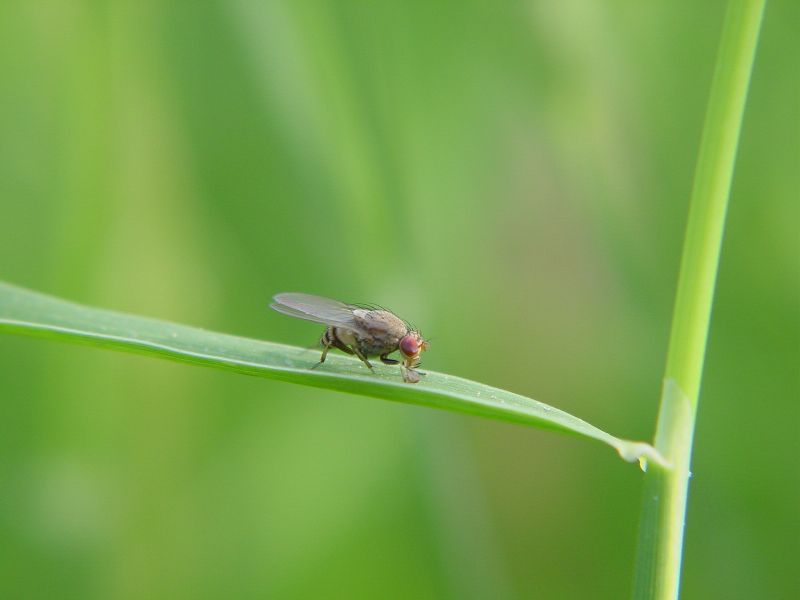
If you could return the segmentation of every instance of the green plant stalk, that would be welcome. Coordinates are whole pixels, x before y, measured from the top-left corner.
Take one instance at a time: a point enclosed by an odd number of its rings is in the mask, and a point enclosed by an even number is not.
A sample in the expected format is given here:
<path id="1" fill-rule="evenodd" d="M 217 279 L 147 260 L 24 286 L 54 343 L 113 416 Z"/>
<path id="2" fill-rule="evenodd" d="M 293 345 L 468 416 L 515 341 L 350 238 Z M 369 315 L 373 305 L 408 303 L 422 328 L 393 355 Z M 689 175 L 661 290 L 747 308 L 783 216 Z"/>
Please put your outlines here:
<path id="1" fill-rule="evenodd" d="M 714 290 L 728 200 L 745 103 L 765 0 L 732 0 L 729 5 L 723 30 L 698 159 L 683 251 L 660 408 L 654 446 L 669 462 L 668 468 L 654 463 L 646 475 L 634 583 L 634 598 L 665 600 L 678 597 L 692 442 Z"/>

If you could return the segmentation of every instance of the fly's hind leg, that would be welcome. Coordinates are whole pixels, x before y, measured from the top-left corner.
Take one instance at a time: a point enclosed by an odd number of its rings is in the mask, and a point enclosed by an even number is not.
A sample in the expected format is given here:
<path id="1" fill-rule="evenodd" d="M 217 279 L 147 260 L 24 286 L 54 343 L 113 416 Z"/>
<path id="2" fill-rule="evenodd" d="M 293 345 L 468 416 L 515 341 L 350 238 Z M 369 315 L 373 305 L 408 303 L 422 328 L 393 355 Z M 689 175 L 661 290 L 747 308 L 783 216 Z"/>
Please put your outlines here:
<path id="1" fill-rule="evenodd" d="M 323 347 L 322 355 L 318 363 L 312 366 L 311 369 L 315 369 L 325 362 L 327 354 L 332 346 L 342 349 L 348 353 L 352 353 L 349 349 L 343 346 L 336 337 L 331 328 L 328 328 L 323 334 L 320 339 L 320 343 Z"/>
<path id="2" fill-rule="evenodd" d="M 330 349 L 330 345 L 328 345 L 323 342 L 323 349 L 322 354 L 320 360 L 316 364 L 311 367 L 312 370 L 315 369 L 324 363 L 326 359 L 327 354 Z"/>

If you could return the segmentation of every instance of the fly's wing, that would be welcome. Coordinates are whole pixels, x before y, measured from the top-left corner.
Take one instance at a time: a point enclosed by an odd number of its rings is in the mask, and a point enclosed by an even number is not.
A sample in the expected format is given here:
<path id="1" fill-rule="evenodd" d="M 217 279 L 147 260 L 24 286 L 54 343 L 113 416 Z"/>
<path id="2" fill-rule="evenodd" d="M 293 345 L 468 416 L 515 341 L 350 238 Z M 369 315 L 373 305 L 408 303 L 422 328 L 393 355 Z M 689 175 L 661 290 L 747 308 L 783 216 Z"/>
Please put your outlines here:
<path id="1" fill-rule="evenodd" d="M 362 333 L 363 329 L 356 320 L 353 313 L 355 308 L 341 302 L 326 298 L 302 293 L 282 293 L 274 296 L 274 302 L 269 306 L 274 310 L 287 315 L 323 324 L 339 327 Z"/>

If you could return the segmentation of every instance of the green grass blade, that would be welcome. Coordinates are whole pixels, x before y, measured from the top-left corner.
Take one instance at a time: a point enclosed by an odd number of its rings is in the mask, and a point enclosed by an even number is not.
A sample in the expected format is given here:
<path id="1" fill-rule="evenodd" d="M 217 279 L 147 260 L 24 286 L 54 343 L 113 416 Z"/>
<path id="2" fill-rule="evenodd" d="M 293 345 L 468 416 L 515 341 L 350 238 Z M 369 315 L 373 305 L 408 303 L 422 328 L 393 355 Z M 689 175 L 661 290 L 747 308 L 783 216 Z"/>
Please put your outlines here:
<path id="1" fill-rule="evenodd" d="M 318 351 L 227 335 L 163 321 L 84 306 L 0 282 L 0 331 L 51 338 L 128 351 L 279 380 L 481 416 L 563 432 L 601 441 L 613 447 L 626 461 L 662 460 L 649 444 L 619 439 L 574 416 L 530 398 L 450 375 L 431 372 L 418 385 L 403 384 L 398 368 L 377 366 L 375 375 L 369 373 L 359 361 L 348 357 L 330 356 L 323 367 L 313 371 L 309 369 L 319 358 Z"/>
<path id="2" fill-rule="evenodd" d="M 698 159 L 682 258 L 655 442 L 655 446 L 671 465 L 669 469 L 657 465 L 646 475 L 633 595 L 636 600 L 675 600 L 678 596 L 693 433 L 724 225 L 740 131 L 765 0 L 732 0 L 729 6 L 721 40 Z"/>

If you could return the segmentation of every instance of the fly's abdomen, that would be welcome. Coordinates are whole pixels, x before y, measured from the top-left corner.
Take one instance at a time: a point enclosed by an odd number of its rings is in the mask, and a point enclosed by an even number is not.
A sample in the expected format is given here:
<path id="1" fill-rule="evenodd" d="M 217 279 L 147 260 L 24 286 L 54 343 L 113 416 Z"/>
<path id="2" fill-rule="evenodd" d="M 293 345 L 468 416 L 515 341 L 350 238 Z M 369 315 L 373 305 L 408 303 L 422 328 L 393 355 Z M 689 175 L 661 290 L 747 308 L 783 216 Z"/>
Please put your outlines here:
<path id="1" fill-rule="evenodd" d="M 374 336 L 359 337 L 358 344 L 360 352 L 366 356 L 375 356 L 396 351 L 398 348 L 400 338 L 393 335 L 389 335 L 385 334 Z"/>
<path id="2" fill-rule="evenodd" d="M 320 344 L 326 347 L 334 345 L 335 339 L 334 327 L 328 327 L 323 333 L 320 339 Z"/>

